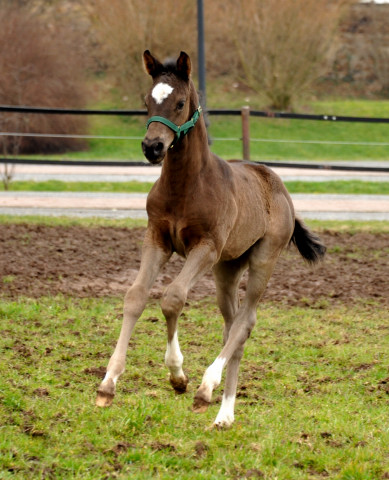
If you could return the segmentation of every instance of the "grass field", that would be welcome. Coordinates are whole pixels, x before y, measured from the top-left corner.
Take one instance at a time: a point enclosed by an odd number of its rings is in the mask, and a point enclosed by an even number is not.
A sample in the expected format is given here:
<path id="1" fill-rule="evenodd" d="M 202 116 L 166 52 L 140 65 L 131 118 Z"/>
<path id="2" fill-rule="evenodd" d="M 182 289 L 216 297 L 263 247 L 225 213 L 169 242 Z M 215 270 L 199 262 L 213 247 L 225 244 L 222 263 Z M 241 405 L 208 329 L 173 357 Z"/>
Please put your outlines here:
<path id="1" fill-rule="evenodd" d="M 327 122 L 275 119 L 252 118 L 250 122 L 251 139 L 251 160 L 319 160 L 323 161 L 346 160 L 389 160 L 389 146 L 294 143 L 268 143 L 269 140 L 315 141 L 324 142 L 388 143 L 388 124 Z M 89 133 L 97 135 L 134 136 L 139 138 L 132 140 L 90 140 L 88 151 L 69 153 L 65 157 L 76 159 L 125 159 L 141 160 L 143 156 L 140 145 L 140 139 L 145 135 L 145 117 L 134 118 L 95 116 L 91 116 Z M 302 107 L 298 111 L 317 114 L 381 117 L 389 117 L 389 101 L 348 100 L 314 101 Z M 210 136 L 214 139 L 211 149 L 224 159 L 242 158 L 241 133 L 241 122 L 239 117 L 210 116 Z M 261 108 L 253 98 L 247 99 L 241 95 L 232 95 L 222 96 L 214 94 L 208 103 L 209 108 L 239 108 L 248 102 L 254 108 Z M 58 155 L 53 157 L 62 159 L 63 155 Z M 225 140 L 229 138 L 237 139 L 233 141 Z M 253 139 L 267 140 L 259 142 Z"/>
<path id="2" fill-rule="evenodd" d="M 258 309 L 258 323 L 247 343 L 240 374 L 235 423 L 229 430 L 209 430 L 219 408 L 221 388 L 214 392 L 214 403 L 204 415 L 191 413 L 192 400 L 205 368 L 213 361 L 221 345 L 222 320 L 213 300 L 191 301 L 185 308 L 179 324 L 181 345 L 190 382 L 188 394 L 180 396 L 174 394 L 167 379 L 168 374 L 163 362 L 166 340 L 165 324 L 157 302 L 151 301 L 137 325 L 130 343 L 127 368 L 119 383 L 114 405 L 108 410 L 94 407 L 95 391 L 114 347 L 121 324 L 122 298 L 76 298 L 60 296 L 40 299 L 20 298 L 13 300 L 0 296 L 0 448 L 0 479 L 128 479 L 234 479 L 255 478 L 286 480 L 300 479 L 379 480 L 389 479 L 389 366 L 387 353 L 389 346 L 389 311 L 374 300 L 362 300 L 346 305 L 317 301 L 314 306 L 292 307 L 266 303 Z M 97 225 L 136 226 L 145 222 L 110 220 L 0 216 L 1 223 L 26 222 L 55 225 Z M 310 222 L 315 230 L 388 232 L 388 222 Z M 13 281 L 5 276 L 2 282 Z"/>
<path id="3" fill-rule="evenodd" d="M 248 342 L 241 371 L 235 424 L 227 431 L 208 430 L 217 412 L 218 404 L 212 405 L 205 415 L 195 415 L 190 409 L 193 394 L 205 368 L 213 360 L 221 342 L 221 319 L 214 307 L 206 301 L 190 304 L 180 320 L 181 342 L 191 383 L 189 394 L 177 396 L 171 391 L 163 361 L 165 345 L 165 326 L 157 305 L 151 304 L 140 320 L 130 344 L 127 369 L 121 380 L 113 408 L 100 410 L 93 403 L 99 373 L 106 365 L 120 327 L 121 317 L 121 299 L 77 299 L 58 297 L 0 302 L 1 333 L 0 428 L 0 478 L 25 478 L 100 479 L 104 478 L 219 479 L 230 478 L 371 480 L 389 478 L 388 378 L 389 315 L 377 305 L 362 302 L 353 307 L 331 306 L 323 309 L 278 307 L 267 303 L 260 309 L 259 322 Z M 217 404 L 221 394 L 218 390 L 214 395 Z"/>

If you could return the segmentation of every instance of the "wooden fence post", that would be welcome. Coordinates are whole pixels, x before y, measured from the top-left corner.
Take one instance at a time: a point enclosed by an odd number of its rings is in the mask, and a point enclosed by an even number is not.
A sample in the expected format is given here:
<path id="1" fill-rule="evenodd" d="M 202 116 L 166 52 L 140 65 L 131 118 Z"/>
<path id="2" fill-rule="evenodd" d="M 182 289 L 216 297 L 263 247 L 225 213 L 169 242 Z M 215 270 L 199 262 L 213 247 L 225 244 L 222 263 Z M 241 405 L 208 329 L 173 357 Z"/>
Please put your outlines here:
<path id="1" fill-rule="evenodd" d="M 250 107 L 248 106 L 244 106 L 241 108 L 242 128 L 242 136 L 243 156 L 243 160 L 250 160 L 250 127 L 249 123 L 250 111 Z"/>

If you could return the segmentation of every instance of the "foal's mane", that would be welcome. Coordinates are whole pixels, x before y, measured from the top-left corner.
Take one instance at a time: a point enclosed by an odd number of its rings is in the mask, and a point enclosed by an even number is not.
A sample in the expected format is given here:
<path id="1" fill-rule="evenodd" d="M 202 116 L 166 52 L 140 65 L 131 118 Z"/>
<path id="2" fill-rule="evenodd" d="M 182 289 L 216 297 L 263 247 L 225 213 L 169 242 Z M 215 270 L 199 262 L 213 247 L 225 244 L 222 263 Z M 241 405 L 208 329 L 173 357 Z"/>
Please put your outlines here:
<path id="1" fill-rule="evenodd" d="M 178 75 L 177 74 L 178 72 L 177 71 L 176 60 L 172 58 L 167 58 L 162 65 L 161 72 L 161 74 L 168 74 L 170 73 Z"/>

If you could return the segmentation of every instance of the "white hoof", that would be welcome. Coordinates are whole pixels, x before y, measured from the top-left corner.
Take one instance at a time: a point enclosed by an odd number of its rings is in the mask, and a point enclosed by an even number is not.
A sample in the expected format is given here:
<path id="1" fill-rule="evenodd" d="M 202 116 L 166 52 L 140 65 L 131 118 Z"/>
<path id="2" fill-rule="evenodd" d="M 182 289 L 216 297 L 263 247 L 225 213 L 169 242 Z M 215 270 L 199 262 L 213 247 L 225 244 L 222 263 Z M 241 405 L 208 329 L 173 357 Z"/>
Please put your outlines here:
<path id="1" fill-rule="evenodd" d="M 217 428 L 228 428 L 233 424 L 234 420 L 234 412 L 235 396 L 227 396 L 223 395 L 221 407 L 213 425 Z"/>
<path id="2" fill-rule="evenodd" d="M 231 427 L 234 421 L 234 416 L 229 416 L 224 418 L 220 418 L 219 415 L 218 415 L 214 422 L 213 427 L 218 429 L 222 429 Z"/>

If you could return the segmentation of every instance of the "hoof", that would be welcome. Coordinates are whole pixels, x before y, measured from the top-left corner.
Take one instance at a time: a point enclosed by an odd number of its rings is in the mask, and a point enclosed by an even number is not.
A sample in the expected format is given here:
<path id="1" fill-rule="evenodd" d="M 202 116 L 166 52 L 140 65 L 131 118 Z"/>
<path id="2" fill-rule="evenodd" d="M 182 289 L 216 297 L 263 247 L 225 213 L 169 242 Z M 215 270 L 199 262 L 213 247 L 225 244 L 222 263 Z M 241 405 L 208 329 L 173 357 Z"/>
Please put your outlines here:
<path id="1" fill-rule="evenodd" d="M 96 406 L 103 407 L 108 407 L 112 404 L 114 396 L 115 396 L 115 387 L 114 383 L 111 378 L 106 381 L 103 381 L 103 382 L 98 389 L 97 394 L 96 402 Z"/>
<path id="2" fill-rule="evenodd" d="M 193 412 L 198 413 L 202 413 L 206 412 L 210 404 L 210 402 L 208 402 L 200 398 L 197 398 L 195 397 L 192 408 Z"/>
<path id="3" fill-rule="evenodd" d="M 95 404 L 99 407 L 107 407 L 111 406 L 112 402 L 113 402 L 114 396 L 115 395 L 107 393 L 99 391 L 98 391 Z"/>
<path id="4" fill-rule="evenodd" d="M 181 394 L 185 393 L 187 390 L 188 381 L 189 381 L 187 376 L 186 375 L 184 379 L 174 379 L 174 378 L 170 376 L 170 382 L 176 393 Z"/>
<path id="5" fill-rule="evenodd" d="M 221 430 L 225 430 L 231 428 L 233 422 L 230 423 L 225 421 L 223 422 L 218 422 L 213 423 L 211 427 L 210 426 L 210 430 L 214 429 Z"/>

